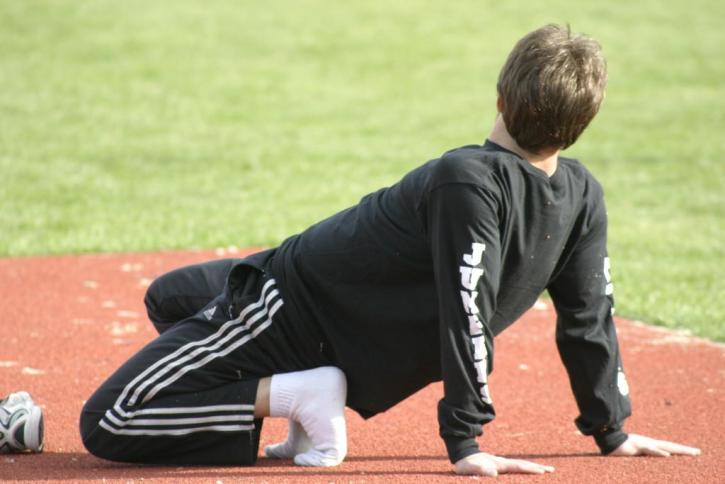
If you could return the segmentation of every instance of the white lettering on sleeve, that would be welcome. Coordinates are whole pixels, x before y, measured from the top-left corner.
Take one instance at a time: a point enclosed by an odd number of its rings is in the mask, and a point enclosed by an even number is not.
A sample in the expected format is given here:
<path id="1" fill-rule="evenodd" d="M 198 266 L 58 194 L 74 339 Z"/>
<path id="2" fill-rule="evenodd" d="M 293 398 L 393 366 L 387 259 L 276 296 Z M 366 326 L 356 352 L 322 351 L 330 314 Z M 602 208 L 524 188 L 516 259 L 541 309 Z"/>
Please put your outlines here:
<path id="1" fill-rule="evenodd" d="M 479 319 L 477 315 L 468 315 L 469 325 L 469 334 L 472 336 L 476 336 L 483 333 L 483 325 Z"/>
<path id="2" fill-rule="evenodd" d="M 486 382 L 481 388 L 480 394 L 481 394 L 482 401 L 490 405 L 492 404 L 492 400 L 489 392 L 489 388 Z"/>
<path id="3" fill-rule="evenodd" d="M 468 291 L 473 291 L 476 287 L 480 279 L 484 272 L 484 270 L 480 268 L 469 267 L 465 266 L 460 266 L 459 270 L 461 274 L 461 283 L 464 288 L 470 290 Z"/>
<path id="4" fill-rule="evenodd" d="M 492 402 L 487 381 L 487 363 L 488 353 L 485 344 L 485 340 L 483 336 L 473 339 L 475 351 L 476 359 L 480 357 L 480 361 L 475 362 L 477 377 L 478 382 L 482 384 L 480 390 L 480 394 L 482 401 L 490 405 Z"/>
<path id="5" fill-rule="evenodd" d="M 480 311 L 476 304 L 475 300 L 478 295 L 478 291 L 470 291 L 472 292 L 465 291 L 461 291 L 461 296 L 463 301 L 463 305 L 465 310 L 468 314 L 478 314 Z"/>
<path id="6" fill-rule="evenodd" d="M 482 256 L 486 246 L 482 243 L 478 243 L 474 242 L 472 245 L 472 250 L 471 254 L 463 254 L 463 261 L 470 266 L 476 266 L 480 264 L 482 260 Z"/>
<path id="7" fill-rule="evenodd" d="M 482 401 L 488 404 L 492 403 L 487 383 L 486 364 L 484 359 L 483 361 L 477 362 L 475 365 L 477 376 L 477 380 L 481 385 L 480 394 Z"/>
<path id="8" fill-rule="evenodd" d="M 485 339 L 483 335 L 479 335 L 481 336 L 473 337 L 472 339 L 474 346 L 474 360 L 485 360 L 487 352 L 485 346 Z"/>
<path id="9" fill-rule="evenodd" d="M 480 361 L 475 363 L 475 367 L 477 375 L 477 379 L 478 383 L 486 383 L 487 379 L 485 364 L 483 361 Z"/>
<path id="10" fill-rule="evenodd" d="M 488 404 L 492 403 L 487 383 L 488 354 L 485 342 L 484 327 L 478 315 L 480 311 L 476 304 L 476 300 L 478 296 L 477 286 L 485 270 L 480 266 L 486 246 L 482 243 L 472 242 L 470 254 L 463 254 L 462 259 L 466 265 L 461 265 L 459 269 L 461 276 L 461 295 L 463 307 L 468 316 L 469 328 L 469 334 L 473 348 L 474 365 L 477 381 L 480 385 L 479 391 L 482 401 Z"/>

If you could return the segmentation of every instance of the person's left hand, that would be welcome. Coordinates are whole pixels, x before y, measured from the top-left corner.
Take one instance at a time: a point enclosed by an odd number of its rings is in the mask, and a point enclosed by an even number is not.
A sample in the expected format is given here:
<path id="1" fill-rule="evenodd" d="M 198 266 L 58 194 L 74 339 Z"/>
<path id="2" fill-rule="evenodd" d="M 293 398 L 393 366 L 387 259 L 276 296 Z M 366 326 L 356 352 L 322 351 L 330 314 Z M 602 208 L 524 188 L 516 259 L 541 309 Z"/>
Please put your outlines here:
<path id="1" fill-rule="evenodd" d="M 695 456 L 701 453 L 700 449 L 679 444 L 667 441 L 659 440 L 635 434 L 629 434 L 628 439 L 610 454 L 612 456 L 629 456 L 644 455 L 666 457 L 673 455 L 684 455 Z"/>

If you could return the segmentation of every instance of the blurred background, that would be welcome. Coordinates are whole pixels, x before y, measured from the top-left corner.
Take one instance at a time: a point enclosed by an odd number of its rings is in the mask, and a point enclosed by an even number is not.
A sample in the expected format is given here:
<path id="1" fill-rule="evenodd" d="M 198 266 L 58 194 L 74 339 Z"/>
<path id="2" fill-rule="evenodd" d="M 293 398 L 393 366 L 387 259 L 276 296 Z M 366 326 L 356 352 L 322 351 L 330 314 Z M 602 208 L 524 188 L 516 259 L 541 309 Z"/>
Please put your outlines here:
<path id="1" fill-rule="evenodd" d="M 370 191 L 396 182 L 405 172 L 457 145 L 483 142 L 494 120 L 497 74 L 514 42 L 527 32 L 546 23 L 566 24 L 599 40 L 608 59 L 610 83 L 603 109 L 582 138 L 565 154 L 581 159 L 604 185 L 610 220 L 610 251 L 618 315 L 684 329 L 725 342 L 725 28 L 725 2 L 713 0 L 509 1 L 393 1 L 335 2 L 320 0 L 219 1 L 0 1 L 0 257 L 13 256 L 272 245 L 354 202 Z"/>

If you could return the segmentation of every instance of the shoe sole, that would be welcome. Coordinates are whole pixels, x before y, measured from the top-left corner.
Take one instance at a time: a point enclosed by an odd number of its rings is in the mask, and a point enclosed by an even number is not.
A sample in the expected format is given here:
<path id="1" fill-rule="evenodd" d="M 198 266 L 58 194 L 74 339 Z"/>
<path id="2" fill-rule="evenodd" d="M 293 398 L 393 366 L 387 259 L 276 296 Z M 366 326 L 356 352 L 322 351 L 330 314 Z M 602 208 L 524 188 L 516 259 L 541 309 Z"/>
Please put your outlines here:
<path id="1" fill-rule="evenodd" d="M 44 420 L 42 410 L 40 407 L 34 405 L 31 408 L 27 417 L 24 429 L 24 441 L 26 448 L 34 452 L 42 452 L 44 443 Z"/>

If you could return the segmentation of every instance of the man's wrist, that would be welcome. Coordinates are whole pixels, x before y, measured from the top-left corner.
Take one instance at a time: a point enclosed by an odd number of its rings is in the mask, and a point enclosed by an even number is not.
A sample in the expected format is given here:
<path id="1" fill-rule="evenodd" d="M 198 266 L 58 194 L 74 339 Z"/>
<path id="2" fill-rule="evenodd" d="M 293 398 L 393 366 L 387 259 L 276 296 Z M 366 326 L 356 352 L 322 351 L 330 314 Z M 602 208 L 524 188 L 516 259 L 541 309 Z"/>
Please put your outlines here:
<path id="1" fill-rule="evenodd" d="M 454 464 L 460 460 L 470 455 L 481 452 L 479 446 L 476 440 L 471 438 L 443 437 L 445 443 L 450 462 Z"/>
<path id="2" fill-rule="evenodd" d="M 611 428 L 606 430 L 595 433 L 593 436 L 598 447 L 603 455 L 610 454 L 627 440 L 628 435 L 619 428 Z"/>

